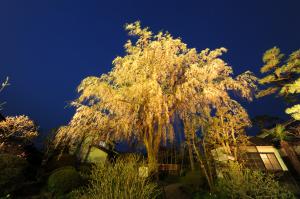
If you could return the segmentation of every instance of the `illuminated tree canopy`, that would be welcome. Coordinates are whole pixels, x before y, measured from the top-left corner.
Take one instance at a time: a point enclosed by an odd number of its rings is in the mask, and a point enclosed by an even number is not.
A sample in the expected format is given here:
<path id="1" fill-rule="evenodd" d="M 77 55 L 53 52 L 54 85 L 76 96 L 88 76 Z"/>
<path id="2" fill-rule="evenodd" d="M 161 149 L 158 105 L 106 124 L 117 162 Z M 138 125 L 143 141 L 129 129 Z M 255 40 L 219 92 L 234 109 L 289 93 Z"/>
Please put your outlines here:
<path id="1" fill-rule="evenodd" d="M 285 97 L 289 102 L 297 102 L 299 97 L 300 89 L 300 49 L 290 54 L 288 59 L 285 61 L 283 61 L 284 55 L 281 53 L 279 48 L 275 47 L 270 49 L 264 53 L 263 57 L 263 61 L 265 64 L 261 69 L 261 73 L 267 73 L 266 76 L 259 80 L 259 83 L 263 85 L 269 85 L 269 87 L 259 92 L 258 97 L 262 97 L 267 95 L 274 94 Z M 295 120 L 300 120 L 300 105 L 296 103 L 293 107 L 286 109 L 286 113 L 291 115 Z"/>
<path id="2" fill-rule="evenodd" d="M 18 116 L 12 117 L 6 117 L 5 120 L 0 122 L 0 141 L 3 141 L 12 137 L 17 138 L 28 140 L 32 140 L 34 138 L 38 136 L 37 126 L 34 123 L 29 117 L 22 115 Z"/>
<path id="3" fill-rule="evenodd" d="M 173 142 L 175 132 L 173 127 L 176 114 L 183 121 L 185 126 L 190 126 L 191 122 L 205 120 L 213 114 L 213 110 L 223 107 L 234 110 L 245 111 L 236 101 L 232 99 L 229 92 L 232 91 L 247 99 L 252 100 L 252 93 L 256 88 L 255 84 L 256 78 L 248 71 L 234 78 L 232 68 L 219 57 L 228 50 L 221 48 L 213 50 L 206 49 L 199 52 L 194 48 L 190 48 L 179 38 L 174 38 L 167 32 L 160 32 L 154 35 L 148 28 L 142 28 L 139 22 L 126 25 L 126 29 L 134 39 L 128 41 L 125 45 L 125 55 L 116 57 L 113 62 L 113 67 L 111 71 L 98 77 L 86 77 L 78 87 L 79 98 L 72 103 L 76 108 L 76 112 L 69 125 L 61 128 L 56 137 L 57 142 L 64 142 L 71 145 L 77 144 L 85 137 L 108 139 L 125 139 L 129 140 L 136 139 L 143 143 L 147 150 L 149 163 L 155 163 L 160 143 Z"/>

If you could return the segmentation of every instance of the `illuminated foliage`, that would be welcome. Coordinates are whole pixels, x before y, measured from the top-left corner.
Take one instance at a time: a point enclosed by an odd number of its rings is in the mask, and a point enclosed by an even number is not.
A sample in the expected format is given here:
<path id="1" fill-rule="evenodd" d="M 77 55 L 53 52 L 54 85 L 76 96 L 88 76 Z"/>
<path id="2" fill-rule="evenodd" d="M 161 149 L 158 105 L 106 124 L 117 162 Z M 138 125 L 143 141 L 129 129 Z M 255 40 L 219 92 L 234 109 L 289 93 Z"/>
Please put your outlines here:
<path id="1" fill-rule="evenodd" d="M 23 139 L 30 140 L 34 138 L 38 135 L 37 128 L 37 127 L 34 123 L 29 117 L 24 115 L 19 115 L 21 116 L 10 117 L 6 117 L 5 120 L 0 122 L 0 140 L 5 140 L 11 138 L 18 138 Z"/>
<path id="2" fill-rule="evenodd" d="M 292 95 L 299 94 L 300 92 L 300 78 L 298 78 L 294 83 L 285 85 L 282 92 L 287 92 Z M 300 104 L 297 104 L 289 108 L 286 109 L 286 113 L 291 115 L 295 120 L 300 120 Z M 299 59 L 300 61 L 300 58 Z M 300 64 L 299 65 L 300 67 Z"/>
<path id="3" fill-rule="evenodd" d="M 293 199 L 296 197 L 285 187 L 278 183 L 273 176 L 269 174 L 265 174 L 260 171 L 253 171 L 244 167 L 244 166 L 234 162 L 229 162 L 228 166 L 223 169 L 223 178 L 220 178 L 218 182 L 217 191 L 221 198 L 233 198 L 231 199 L 240 198 L 264 198 Z"/>
<path id="4" fill-rule="evenodd" d="M 209 144 L 215 148 L 222 146 L 227 154 L 233 155 L 237 159 L 237 148 L 248 143 L 247 137 L 245 133 L 245 128 L 252 126 L 248 116 L 248 115 L 244 108 L 241 105 L 234 101 L 231 101 L 234 103 L 229 110 L 228 107 L 222 107 L 217 110 L 216 116 L 211 119 L 208 126 L 207 131 L 206 139 Z"/>
<path id="5" fill-rule="evenodd" d="M 4 153 L 15 154 L 21 157 L 25 156 L 26 154 L 25 152 L 24 154 L 23 146 L 27 144 L 31 143 L 32 139 L 38 136 L 37 126 L 35 125 L 33 121 L 26 116 L 22 115 L 18 116 L 12 117 L 6 117 L 5 120 L 1 121 L 0 124 L 0 153 Z"/>
<path id="6" fill-rule="evenodd" d="M 266 76 L 259 80 L 259 83 L 263 85 L 271 85 L 267 88 L 259 92 L 258 97 L 261 97 L 272 94 L 277 94 L 286 98 L 290 102 L 297 102 L 297 97 L 299 97 L 300 89 L 300 49 L 290 54 L 288 59 L 284 63 L 282 60 L 284 57 L 284 55 L 280 53 L 280 48 L 275 47 L 267 51 L 266 51 L 263 57 L 263 61 L 265 64 L 261 69 L 261 73 L 268 73 Z M 291 115 L 295 120 L 300 120 L 300 108 L 299 104 L 287 109 L 286 108 L 286 113 Z"/>
<path id="7" fill-rule="evenodd" d="M 95 165 L 92 169 L 91 174 L 87 177 L 90 183 L 89 186 L 72 192 L 72 198 L 79 199 L 122 199 L 120 198 L 129 199 L 154 199 L 161 195 L 161 191 L 156 183 L 152 182 L 150 178 L 141 177 L 138 168 L 140 168 L 145 164 L 142 162 L 140 162 L 138 156 L 129 156 L 125 159 L 117 159 L 113 165 L 107 165 L 102 163 Z"/>
<path id="8" fill-rule="evenodd" d="M 174 38 L 168 33 L 160 32 L 155 35 L 147 28 L 141 28 L 139 21 L 125 26 L 130 35 L 136 37 L 135 41 L 129 40 L 125 45 L 125 56 L 114 58 L 112 71 L 99 77 L 86 77 L 78 87 L 79 97 L 73 104 L 77 109 L 76 113 L 68 126 L 61 128 L 56 138 L 57 142 L 63 142 L 69 144 L 77 144 L 85 137 L 115 139 L 139 140 L 144 143 L 148 154 L 148 161 L 155 164 L 159 147 L 163 143 L 172 142 L 175 136 L 173 125 L 177 115 L 183 121 L 187 135 L 194 136 L 196 130 L 199 126 L 199 122 L 207 120 L 213 110 L 220 107 L 225 107 L 229 110 L 236 109 L 238 103 L 232 99 L 228 91 L 233 91 L 250 100 L 252 99 L 252 92 L 256 88 L 255 84 L 256 78 L 248 71 L 234 78 L 232 76 L 233 72 L 231 67 L 219 57 L 228 50 L 221 48 L 213 50 L 206 49 L 199 52 L 194 48 L 190 48 L 178 38 Z M 239 110 L 244 108 L 239 106 Z"/>

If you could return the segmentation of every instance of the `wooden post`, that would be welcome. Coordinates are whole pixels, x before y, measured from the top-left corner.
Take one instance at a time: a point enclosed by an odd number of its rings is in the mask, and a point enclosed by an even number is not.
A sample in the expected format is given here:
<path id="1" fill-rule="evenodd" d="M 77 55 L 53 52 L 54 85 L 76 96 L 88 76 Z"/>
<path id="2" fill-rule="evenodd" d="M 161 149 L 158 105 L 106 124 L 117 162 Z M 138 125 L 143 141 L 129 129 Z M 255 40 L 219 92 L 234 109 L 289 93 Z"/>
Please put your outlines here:
<path id="1" fill-rule="evenodd" d="M 289 160 L 291 161 L 291 163 L 296 171 L 299 177 L 300 177 L 300 162 L 295 151 L 294 151 L 292 147 L 290 147 L 289 143 L 287 141 L 281 140 L 280 145 L 281 143 L 281 146 L 285 151 Z"/>

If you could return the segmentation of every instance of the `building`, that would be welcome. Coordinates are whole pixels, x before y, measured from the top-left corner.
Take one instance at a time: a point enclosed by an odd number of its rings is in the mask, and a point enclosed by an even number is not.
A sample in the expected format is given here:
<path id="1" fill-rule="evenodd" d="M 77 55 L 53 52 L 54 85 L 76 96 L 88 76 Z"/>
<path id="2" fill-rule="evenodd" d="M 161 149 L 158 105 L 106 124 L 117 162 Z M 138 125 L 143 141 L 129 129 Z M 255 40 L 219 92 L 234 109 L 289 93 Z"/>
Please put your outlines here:
<path id="1" fill-rule="evenodd" d="M 250 145 L 239 148 L 238 157 L 238 161 L 243 163 L 247 167 L 254 170 L 260 170 L 270 172 L 281 172 L 288 171 L 288 168 L 285 163 L 281 156 L 280 151 L 270 144 L 265 142 L 259 138 L 254 137 L 250 139 Z M 235 157 L 227 154 L 222 147 L 217 148 L 211 151 L 213 156 L 215 160 L 221 164 L 231 160 L 235 160 Z"/>
<path id="2" fill-rule="evenodd" d="M 244 150 L 241 156 L 241 160 L 245 160 L 245 166 L 252 169 L 257 169 L 265 171 L 277 172 L 284 171 L 288 171 L 288 168 L 285 163 L 281 155 L 280 150 L 279 150 L 272 145 L 269 141 L 261 138 L 256 137 L 252 137 L 251 139 L 250 137 L 250 144 L 246 147 L 242 150 Z"/>
<path id="3" fill-rule="evenodd" d="M 79 159 L 81 159 L 81 161 L 91 163 L 97 164 L 98 163 L 104 163 L 109 160 L 113 159 L 119 155 L 119 153 L 115 151 L 111 145 L 107 145 L 105 142 L 101 141 L 99 141 L 99 143 L 91 145 L 87 144 L 82 148 Z"/>

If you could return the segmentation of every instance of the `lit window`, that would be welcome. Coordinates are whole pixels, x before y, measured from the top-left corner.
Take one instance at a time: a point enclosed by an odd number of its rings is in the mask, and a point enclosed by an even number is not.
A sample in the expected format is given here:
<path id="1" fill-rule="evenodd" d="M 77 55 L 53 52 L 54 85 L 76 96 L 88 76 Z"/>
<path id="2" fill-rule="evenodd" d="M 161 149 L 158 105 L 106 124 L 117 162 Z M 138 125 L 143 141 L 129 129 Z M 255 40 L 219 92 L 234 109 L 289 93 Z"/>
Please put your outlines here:
<path id="1" fill-rule="evenodd" d="M 264 166 L 265 164 L 267 170 L 272 170 L 276 171 L 278 170 L 282 170 L 282 169 L 274 153 L 261 153 L 260 155 L 264 163 Z"/>
<path id="2" fill-rule="evenodd" d="M 274 153 L 265 153 L 251 152 L 247 152 L 245 158 L 245 166 L 252 169 L 266 170 L 273 171 L 277 171 L 282 170 L 282 169 Z"/>
<path id="3" fill-rule="evenodd" d="M 245 162 L 245 166 L 249 168 L 254 169 L 265 170 L 265 166 L 261 158 L 259 153 L 255 152 L 257 153 L 250 152 L 252 153 L 246 153 Z"/>

